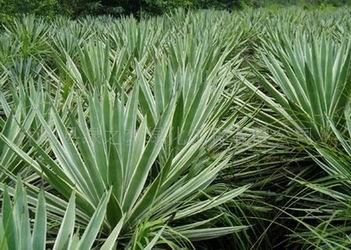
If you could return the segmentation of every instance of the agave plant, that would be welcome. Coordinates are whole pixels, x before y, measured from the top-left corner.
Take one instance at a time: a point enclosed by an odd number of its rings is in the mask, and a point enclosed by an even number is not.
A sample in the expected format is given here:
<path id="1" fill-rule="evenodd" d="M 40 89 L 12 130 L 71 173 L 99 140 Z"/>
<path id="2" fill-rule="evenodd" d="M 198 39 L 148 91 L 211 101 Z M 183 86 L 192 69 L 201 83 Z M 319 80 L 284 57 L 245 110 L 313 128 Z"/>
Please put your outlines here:
<path id="1" fill-rule="evenodd" d="M 1 91 L 0 96 L 0 131 L 1 135 L 6 136 L 8 139 L 30 155 L 35 152 L 33 146 L 27 139 L 25 135 L 27 133 L 37 140 L 38 143 L 45 143 L 46 138 L 39 120 L 36 115 L 39 110 L 46 118 L 50 109 L 53 106 L 57 107 L 57 110 L 61 113 L 62 117 L 66 117 L 68 113 L 68 109 L 72 104 L 73 95 L 69 94 L 65 100 L 62 97 L 59 89 L 52 88 L 53 91 L 50 90 L 49 83 L 40 77 L 35 82 L 31 75 L 25 68 L 24 71 L 29 74 L 16 77 L 12 71 L 13 77 L 8 76 L 12 81 L 0 87 Z M 25 179 L 33 174 L 31 170 L 27 168 L 8 146 L 0 142 L 0 159 L 1 171 L 0 175 L 1 182 L 6 183 L 7 175 L 17 175 L 21 173 L 22 178 Z M 35 175 L 30 178 L 36 179 L 40 176 Z M 37 107 L 33 110 L 33 104 Z"/>
<path id="2" fill-rule="evenodd" d="M 331 176 L 315 181 L 299 180 L 294 184 L 298 183 L 304 187 L 304 191 L 299 193 L 299 197 L 295 197 L 295 205 L 291 208 L 287 208 L 285 214 L 289 215 L 294 220 L 298 222 L 298 226 L 294 230 L 290 232 L 291 239 L 291 243 L 299 241 L 304 249 L 323 249 L 327 248 L 332 249 L 349 249 L 351 245 L 350 234 L 350 206 L 349 202 L 350 194 L 350 189 L 348 185 L 340 181 L 340 176 Z"/>
<path id="3" fill-rule="evenodd" d="M 286 148 L 289 156 L 281 160 L 279 165 L 275 166 L 269 163 L 260 166 L 258 172 L 270 174 L 266 182 L 270 189 L 279 181 L 274 190 L 279 190 L 277 196 L 275 204 L 282 204 L 275 208 L 278 212 L 295 220 L 303 228 L 309 230 L 299 231 L 299 229 L 287 228 L 289 235 L 287 240 L 294 239 L 290 243 L 295 246 L 297 242 L 301 243 L 302 247 L 323 249 L 328 248 L 346 249 L 349 242 L 347 238 L 347 208 L 345 200 L 338 202 L 339 198 L 335 191 L 339 189 L 340 185 L 336 185 L 337 181 L 326 181 L 325 173 L 316 167 L 310 158 L 319 159 L 322 149 L 315 144 L 335 145 L 336 136 L 330 123 L 344 135 L 345 119 L 342 114 L 348 109 L 349 102 L 350 74 L 350 43 L 347 37 L 338 37 L 337 41 L 331 39 L 329 35 L 323 34 L 313 31 L 308 35 L 297 32 L 290 36 L 274 27 L 270 27 L 270 34 L 265 34 L 263 40 L 263 48 L 256 48 L 260 55 L 261 62 L 251 66 L 257 79 L 239 75 L 239 79 L 265 104 L 254 119 L 262 126 L 269 128 L 268 132 L 275 137 L 280 149 Z M 305 195 L 300 186 L 295 182 L 289 186 L 291 180 L 286 177 L 294 173 L 292 179 L 305 178 L 314 190 Z M 257 109 L 257 102 L 247 103 L 243 100 L 236 100 L 244 109 L 251 110 Z M 342 176 L 341 169 L 333 171 L 328 163 L 324 168 L 329 174 Z M 300 207 L 290 213 L 291 199 L 299 203 Z M 315 178 L 323 176 L 325 186 L 317 185 Z M 300 161 L 304 164 L 295 164 L 287 168 L 289 162 Z M 272 155 L 279 155 L 279 150 L 273 149 Z M 306 144 L 308 145 L 307 150 L 311 155 L 306 155 Z M 263 86 L 254 85 L 255 80 Z M 283 217 L 284 224 L 290 220 Z"/>
<path id="4" fill-rule="evenodd" d="M 351 234 L 350 221 L 350 181 L 350 157 L 349 153 L 337 150 L 333 146 L 323 145 L 316 145 L 318 151 L 321 157 L 313 156 L 318 165 L 331 175 L 314 181 L 304 180 L 299 180 L 296 182 L 306 188 L 296 198 L 296 204 L 289 215 L 300 224 L 291 234 L 293 239 L 299 242 L 307 249 L 311 248 L 320 249 L 330 248 L 331 249 L 349 249 L 351 245 L 350 232 Z"/>
<path id="5" fill-rule="evenodd" d="M 87 17 L 75 21 L 60 16 L 49 21 L 31 16 L 17 18 L 5 25 L 0 40 L 0 183 L 2 209 L 0 223 L 0 248 L 57 249 L 159 249 L 278 248 L 283 245 L 291 248 L 350 249 L 349 209 L 350 179 L 349 167 L 351 150 L 349 117 L 350 62 L 350 26 L 349 9 L 306 11 L 296 6 L 283 10 L 265 9 L 236 12 L 205 10 L 198 12 L 179 10 L 164 16 L 135 18 Z"/>
<path id="6" fill-rule="evenodd" d="M 5 26 L 5 31 L 12 36 L 14 40 L 19 44 L 19 55 L 23 58 L 36 57 L 44 54 L 48 51 L 46 40 L 48 39 L 49 25 L 42 20 L 34 17 L 36 16 L 23 16 L 22 18 L 14 20 L 15 21 L 9 24 L 11 25 Z"/>
<path id="7" fill-rule="evenodd" d="M 10 35 L 6 34 L 2 34 L 0 37 L 1 44 L 0 47 L 0 51 L 1 59 L 0 63 L 6 67 L 11 63 L 15 55 L 17 55 L 19 48 L 18 44 L 17 44 L 12 40 Z"/>
<path id="8" fill-rule="evenodd" d="M 256 71 L 256 74 L 268 95 L 248 81 L 244 79 L 241 80 L 253 91 L 275 112 L 285 120 L 280 122 L 276 120 L 266 117 L 266 122 L 273 122 L 289 130 L 288 124 L 305 137 L 326 141 L 330 139 L 331 132 L 328 119 L 330 119 L 338 126 L 343 126 L 343 117 L 339 115 L 347 108 L 350 85 L 351 83 L 349 79 L 350 71 L 350 60 L 351 56 L 349 39 L 345 38 L 340 44 L 324 37 L 319 40 L 315 40 L 309 41 L 308 37 L 303 35 L 299 37 L 291 44 L 282 34 L 280 42 L 276 45 L 271 45 L 271 49 L 265 49 L 262 58 L 270 74 L 266 77 Z"/>
<path id="9" fill-rule="evenodd" d="M 0 217 L 0 244 L 2 249 L 34 249 L 43 250 L 48 248 L 60 250 L 61 249 L 91 249 L 99 232 L 100 227 L 103 222 L 110 193 L 106 193 L 101 197 L 101 201 L 97 207 L 81 238 L 78 230 L 75 234 L 75 222 L 76 212 L 75 193 L 73 192 L 70 199 L 60 227 L 56 233 L 57 237 L 52 242 L 48 234 L 48 224 L 45 197 L 43 190 L 39 194 L 37 206 L 35 209 L 35 217 L 33 225 L 31 224 L 30 210 L 27 199 L 27 192 L 23 185 L 21 180 L 18 180 L 12 203 L 8 191 L 8 187 L 4 186 L 0 187 L 4 190 L 2 200 L 2 209 Z M 113 249 L 114 245 L 122 226 L 122 221 L 116 225 L 116 226 L 110 235 L 103 244 L 100 249 Z"/>
<path id="10" fill-rule="evenodd" d="M 125 49 L 127 54 L 128 58 L 132 59 L 131 62 L 135 59 L 139 61 L 143 60 L 146 61 L 150 60 L 152 57 L 152 52 L 153 48 L 157 48 L 157 50 L 161 50 L 163 46 L 164 42 L 168 36 L 169 31 L 167 31 L 167 20 L 163 19 L 152 18 L 148 20 L 142 20 L 139 24 L 135 18 L 126 18 L 114 23 L 110 26 L 109 26 L 107 31 L 108 33 L 107 37 L 111 43 L 111 45 L 115 50 Z M 154 27 L 151 30 L 150 27 Z"/>
<path id="11" fill-rule="evenodd" d="M 98 42 L 93 42 L 89 43 L 86 43 L 84 47 L 78 50 L 77 61 L 81 67 L 78 67 L 74 61 L 64 49 L 60 55 L 56 55 L 55 59 L 63 73 L 74 83 L 84 89 L 86 85 L 91 88 L 95 88 L 101 86 L 110 86 L 116 89 L 121 89 L 124 83 L 130 76 L 130 72 L 127 67 L 130 67 L 130 60 L 127 56 L 125 50 L 115 51 L 111 49 L 108 43 Z M 61 81 L 63 76 L 61 74 Z"/>
<path id="12" fill-rule="evenodd" d="M 306 246 L 313 245 L 321 249 L 325 248 L 342 249 L 347 249 L 351 247 L 351 241 L 350 237 L 351 229 L 348 225 L 350 224 L 350 214 L 351 178 L 351 171 L 350 167 L 351 159 L 351 146 L 350 142 L 351 130 L 349 116 L 349 112 L 346 112 L 347 133 L 343 133 L 338 130 L 332 121 L 330 121 L 330 126 L 342 148 L 337 145 L 315 143 L 315 147 L 321 157 L 313 156 L 318 165 L 331 176 L 314 182 L 299 181 L 311 191 L 307 192 L 306 196 L 309 200 L 314 202 L 314 208 L 309 209 L 309 217 L 313 217 L 317 219 L 318 223 L 316 225 L 305 222 L 302 224 L 308 231 L 296 233 L 297 236 L 305 240 Z"/>
<path id="13" fill-rule="evenodd" d="M 207 133 L 198 138 L 194 138 L 179 152 L 162 165 L 157 164 L 157 158 L 161 150 L 170 127 L 174 112 L 175 100 L 170 101 L 154 128 L 150 131 L 145 117 L 138 116 L 138 89 L 137 85 L 126 101 L 123 96 L 118 99 L 112 92 L 107 92 L 99 99 L 97 94 L 90 98 L 88 111 L 84 109 L 79 100 L 76 112 L 78 121 L 73 113 L 67 124 L 54 108 L 48 121 L 39 111 L 37 114 L 46 133 L 54 158 L 38 145 L 36 147 L 41 158 L 37 160 L 32 159 L 23 151 L 6 137 L 2 135 L 2 139 L 30 166 L 39 173 L 43 172 L 46 181 L 67 199 L 76 188 L 77 192 L 77 206 L 86 218 L 90 217 L 100 202 L 102 195 L 112 187 L 112 191 L 107 210 L 107 219 L 104 223 L 105 233 L 112 230 L 125 213 L 124 232 L 125 238 L 141 221 L 150 220 L 162 225 L 171 219 L 175 222 L 215 207 L 237 196 L 247 190 L 248 186 L 244 186 L 206 199 L 198 199 L 218 173 L 226 165 L 225 154 L 218 155 L 216 160 L 201 157 L 197 163 L 193 162 L 193 158 L 197 155 Z M 202 234 L 201 238 L 209 238 L 243 229 L 243 226 L 237 226 L 220 228 L 200 228 L 206 221 L 181 227 L 175 227 L 167 233 L 172 234 L 176 233 L 192 239 L 197 239 Z M 154 237 L 156 233 L 152 233 L 150 237 Z"/>

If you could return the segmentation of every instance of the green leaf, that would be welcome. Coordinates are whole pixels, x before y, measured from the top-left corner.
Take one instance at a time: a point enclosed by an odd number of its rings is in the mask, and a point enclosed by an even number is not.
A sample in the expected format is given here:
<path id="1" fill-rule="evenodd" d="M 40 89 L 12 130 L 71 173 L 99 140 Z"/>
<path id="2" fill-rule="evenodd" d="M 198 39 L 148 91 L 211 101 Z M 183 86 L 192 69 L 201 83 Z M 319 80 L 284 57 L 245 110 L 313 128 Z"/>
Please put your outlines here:
<path id="1" fill-rule="evenodd" d="M 105 241 L 103 245 L 101 246 L 100 250 L 110 250 L 114 249 L 116 241 L 123 226 L 125 216 L 123 216 L 113 230 L 110 234 L 109 236 Z"/>
<path id="2" fill-rule="evenodd" d="M 106 209 L 109 199 L 110 199 L 111 191 L 110 191 L 102 197 L 100 202 L 86 229 L 80 240 L 80 242 L 77 249 L 83 250 L 91 248 L 99 231 L 104 219 L 106 213 Z"/>
<path id="3" fill-rule="evenodd" d="M 35 249 L 42 250 L 46 249 L 46 229 L 47 225 L 46 214 L 46 205 L 43 191 L 42 190 L 39 194 L 38 203 L 36 211 L 32 241 L 32 248 Z"/>
<path id="4" fill-rule="evenodd" d="M 75 215 L 75 208 L 76 210 L 75 201 L 75 193 L 73 192 L 69 201 L 66 211 L 55 241 L 54 245 L 53 250 L 66 250 L 73 236 L 74 229 Z"/>

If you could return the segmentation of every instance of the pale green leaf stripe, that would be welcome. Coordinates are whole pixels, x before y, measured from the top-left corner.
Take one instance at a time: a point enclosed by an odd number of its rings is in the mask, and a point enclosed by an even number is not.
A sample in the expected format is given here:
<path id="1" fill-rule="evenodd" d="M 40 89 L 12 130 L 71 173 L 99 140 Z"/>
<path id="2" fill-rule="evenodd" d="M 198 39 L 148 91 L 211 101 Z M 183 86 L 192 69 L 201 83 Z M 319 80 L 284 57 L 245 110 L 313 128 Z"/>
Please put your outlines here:
<path id="1" fill-rule="evenodd" d="M 33 249 L 36 250 L 45 250 L 46 248 L 46 232 L 47 228 L 46 211 L 46 207 L 44 195 L 43 191 L 42 190 L 39 194 L 35 220 L 33 234 L 32 241 Z"/>
<path id="2" fill-rule="evenodd" d="M 70 240 L 73 236 L 75 217 L 75 208 L 76 210 L 75 201 L 75 193 L 73 192 L 70 199 L 60 228 L 54 244 L 53 250 L 63 250 L 67 249 Z"/>
<path id="3" fill-rule="evenodd" d="M 115 244 L 121 230 L 123 226 L 125 216 L 123 216 L 113 230 L 100 249 L 101 250 L 110 250 L 114 249 Z"/>
<path id="4" fill-rule="evenodd" d="M 108 193 L 104 195 L 101 199 L 101 201 L 96 210 L 85 230 L 84 234 L 81 238 L 79 245 L 77 249 L 82 250 L 90 249 L 92 246 L 103 222 L 105 216 L 106 210 L 107 205 L 109 201 L 111 193 L 111 191 L 108 192 Z"/>
<path id="5" fill-rule="evenodd" d="M 182 235 L 188 238 L 199 241 L 200 240 L 206 240 L 223 236 L 235 233 L 244 230 L 248 228 L 248 226 L 235 226 L 231 227 L 221 227 L 213 228 L 199 229 L 185 230 L 180 232 Z"/>
<path id="6" fill-rule="evenodd" d="M 227 192 L 212 198 L 204 201 L 198 202 L 192 206 L 188 207 L 182 211 L 182 210 L 178 211 L 175 217 L 175 219 L 180 219 L 189 215 L 193 215 L 204 212 L 205 211 L 221 205 L 222 204 L 232 200 L 236 197 L 244 193 L 252 185 L 245 185 L 247 186 L 240 187 Z"/>

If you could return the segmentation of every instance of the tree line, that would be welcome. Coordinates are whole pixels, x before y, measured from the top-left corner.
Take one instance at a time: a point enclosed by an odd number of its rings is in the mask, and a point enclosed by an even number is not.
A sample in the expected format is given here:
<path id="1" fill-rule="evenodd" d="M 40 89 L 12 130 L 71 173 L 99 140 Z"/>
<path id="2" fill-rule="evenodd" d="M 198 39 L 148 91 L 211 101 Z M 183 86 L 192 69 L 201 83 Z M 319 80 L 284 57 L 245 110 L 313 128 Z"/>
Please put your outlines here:
<path id="1" fill-rule="evenodd" d="M 337 6 L 344 4 L 349 4 L 351 0 L 0 0 L 0 19 L 8 18 L 12 16 L 24 14 L 33 14 L 45 16 L 54 16 L 58 14 L 70 16 L 75 18 L 86 15 L 112 15 L 116 16 L 133 14 L 137 16 L 141 14 L 161 14 L 178 7 L 193 9 L 212 8 L 233 10 L 248 7 L 259 7 L 272 5 L 289 5 L 293 4 L 306 5 L 324 4 Z"/>

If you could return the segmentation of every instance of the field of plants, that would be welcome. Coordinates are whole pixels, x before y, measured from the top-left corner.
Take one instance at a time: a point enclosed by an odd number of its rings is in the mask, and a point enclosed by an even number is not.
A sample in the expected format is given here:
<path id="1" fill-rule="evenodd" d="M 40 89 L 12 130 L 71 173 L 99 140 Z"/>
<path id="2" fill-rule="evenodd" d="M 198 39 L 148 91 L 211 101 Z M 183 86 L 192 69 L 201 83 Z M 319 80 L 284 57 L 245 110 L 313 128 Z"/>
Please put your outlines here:
<path id="1" fill-rule="evenodd" d="M 119 249 L 143 250 L 166 249 L 351 249 L 351 36 L 350 9 L 305 10 L 293 7 L 276 11 L 267 9 L 232 12 L 208 10 L 189 12 L 179 10 L 167 15 L 139 19 L 132 18 L 87 17 L 76 20 L 58 17 L 51 21 L 32 16 L 17 18 L 1 27 L 0 35 L 0 249 L 56 250 Z"/>

